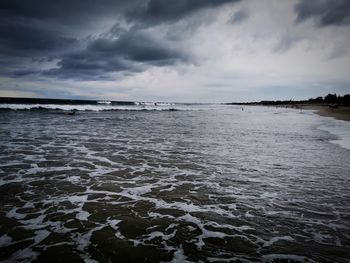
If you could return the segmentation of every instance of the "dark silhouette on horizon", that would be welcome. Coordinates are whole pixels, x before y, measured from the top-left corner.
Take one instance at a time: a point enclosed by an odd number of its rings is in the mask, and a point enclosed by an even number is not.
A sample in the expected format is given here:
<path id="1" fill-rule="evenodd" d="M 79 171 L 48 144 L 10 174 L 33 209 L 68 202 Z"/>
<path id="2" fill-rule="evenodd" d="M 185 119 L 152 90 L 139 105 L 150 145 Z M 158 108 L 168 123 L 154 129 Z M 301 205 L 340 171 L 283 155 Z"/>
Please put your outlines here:
<path id="1" fill-rule="evenodd" d="M 350 106 L 350 94 L 347 94 L 343 96 L 338 96 L 335 94 L 329 94 L 324 97 L 311 98 L 307 100 L 265 100 L 258 102 L 248 102 L 238 103 L 234 102 L 230 103 L 226 103 L 226 104 L 231 105 L 287 105 L 296 106 L 301 104 L 314 105 L 327 105 L 334 108 L 334 107 L 343 106 Z"/>

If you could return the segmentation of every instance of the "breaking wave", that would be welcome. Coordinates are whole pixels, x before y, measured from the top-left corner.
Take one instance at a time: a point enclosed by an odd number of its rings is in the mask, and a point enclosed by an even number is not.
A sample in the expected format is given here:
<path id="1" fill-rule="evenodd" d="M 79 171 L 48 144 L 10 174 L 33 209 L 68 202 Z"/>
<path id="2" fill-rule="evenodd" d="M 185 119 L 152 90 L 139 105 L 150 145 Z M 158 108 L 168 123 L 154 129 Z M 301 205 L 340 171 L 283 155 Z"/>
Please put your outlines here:
<path id="1" fill-rule="evenodd" d="M 95 105 L 85 104 L 87 105 L 62 104 L 0 104 L 0 110 L 18 110 L 16 111 L 32 110 L 53 111 L 51 110 L 60 111 L 70 111 L 74 110 L 81 111 L 168 111 L 191 110 L 195 109 L 184 105 L 179 105 L 167 103 L 138 103 L 138 102 L 133 105 L 119 105 L 105 104 L 103 103 Z"/>

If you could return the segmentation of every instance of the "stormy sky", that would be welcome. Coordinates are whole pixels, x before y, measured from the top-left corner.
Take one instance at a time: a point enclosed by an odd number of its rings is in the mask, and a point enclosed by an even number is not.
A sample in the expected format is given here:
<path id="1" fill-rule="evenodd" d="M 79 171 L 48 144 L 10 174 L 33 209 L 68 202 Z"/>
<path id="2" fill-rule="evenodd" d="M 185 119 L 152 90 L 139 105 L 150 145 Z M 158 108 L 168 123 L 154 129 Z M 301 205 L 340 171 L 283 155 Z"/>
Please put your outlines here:
<path id="1" fill-rule="evenodd" d="M 346 0 L 171 0 L 63 0 L 59 1 L 39 0 L 2 0 L 0 4 L 0 96 L 89 99 L 202 102 L 249 101 L 267 99 L 301 99 L 334 93 L 342 95 L 350 92 L 350 1 Z"/>

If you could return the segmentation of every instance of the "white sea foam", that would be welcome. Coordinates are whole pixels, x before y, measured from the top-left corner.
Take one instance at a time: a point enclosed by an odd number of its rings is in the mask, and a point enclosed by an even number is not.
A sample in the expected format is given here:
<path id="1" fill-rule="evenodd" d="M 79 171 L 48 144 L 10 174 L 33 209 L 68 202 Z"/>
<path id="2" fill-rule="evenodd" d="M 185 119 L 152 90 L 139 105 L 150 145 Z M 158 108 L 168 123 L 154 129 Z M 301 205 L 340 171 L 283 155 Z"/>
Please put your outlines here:
<path id="1" fill-rule="evenodd" d="M 11 237 L 6 234 L 5 234 L 1 236 L 0 239 L 0 247 L 5 247 L 9 245 L 11 245 L 11 244 L 13 240 Z"/>
<path id="2" fill-rule="evenodd" d="M 89 216 L 90 216 L 90 213 L 86 211 L 82 211 L 84 210 L 80 211 L 76 214 L 76 217 L 78 220 L 87 221 Z"/>
<path id="3" fill-rule="evenodd" d="M 159 231 L 155 231 L 150 233 L 150 234 L 146 235 L 149 237 L 143 239 L 149 241 L 154 239 L 160 237 L 164 240 L 169 240 L 169 239 L 174 237 L 177 231 L 176 228 L 171 234 L 167 235 Z"/>
<path id="4" fill-rule="evenodd" d="M 77 233 L 76 235 L 77 249 L 82 252 L 84 252 L 88 247 L 91 243 L 91 238 L 93 233 L 96 231 L 100 230 L 106 226 L 104 224 L 100 224 L 99 226 L 92 228 L 88 231 L 86 233 L 80 234 L 82 233 Z"/>
<path id="5" fill-rule="evenodd" d="M 42 229 L 44 230 L 38 230 L 34 232 L 36 236 L 34 238 L 34 242 L 33 246 L 38 244 L 50 235 L 50 232 L 46 230 Z"/>
<path id="6" fill-rule="evenodd" d="M 39 254 L 38 252 L 34 252 L 31 247 L 27 247 L 27 248 L 17 250 L 7 259 L 1 262 L 7 263 L 18 262 L 31 262 L 36 259 Z"/>
<path id="7" fill-rule="evenodd" d="M 199 249 L 203 249 L 202 248 L 205 244 L 204 239 L 207 238 L 211 237 L 218 238 L 223 238 L 230 235 L 221 232 L 215 231 L 211 231 L 206 229 L 205 226 L 201 221 L 201 220 L 189 214 L 187 214 L 185 215 L 180 217 L 176 220 L 182 221 L 183 220 L 194 224 L 201 230 L 202 234 L 198 236 L 197 235 L 197 240 L 198 240 L 196 244 Z"/>
<path id="8" fill-rule="evenodd" d="M 96 103 L 101 104 L 105 104 L 109 105 L 113 102 L 109 101 L 99 101 Z"/>
<path id="9" fill-rule="evenodd" d="M 86 195 L 73 195 L 75 196 L 70 196 L 66 199 L 72 203 L 76 203 L 74 204 L 81 203 L 85 203 L 87 200 L 88 196 Z"/>
<path id="10" fill-rule="evenodd" d="M 264 246 L 263 244 L 264 247 L 270 246 L 275 243 L 282 240 L 287 241 L 292 241 L 295 239 L 289 236 L 281 236 L 279 237 L 274 237 L 272 238 L 268 241 L 264 242 Z"/>
<path id="11" fill-rule="evenodd" d="M 122 220 L 110 219 L 109 217 L 107 220 L 107 224 L 111 227 L 116 231 L 115 234 L 116 237 L 120 239 L 125 239 L 125 236 L 122 235 L 120 231 L 118 226 L 121 221 L 122 223 Z"/>
<path id="12" fill-rule="evenodd" d="M 145 194 L 151 192 L 154 187 L 153 185 L 146 185 L 142 186 L 130 188 L 126 188 L 120 195 L 124 195 L 134 197 L 140 196 Z"/>
<path id="13" fill-rule="evenodd" d="M 184 251 L 182 247 L 183 246 L 180 246 L 177 251 L 174 252 L 174 256 L 171 262 L 169 263 L 183 263 L 190 262 L 186 260 L 187 258 L 184 253 Z"/>
<path id="14" fill-rule="evenodd" d="M 327 131 L 332 134 L 337 136 L 338 138 L 334 140 L 329 141 L 333 143 L 334 143 L 344 148 L 349 149 L 350 149 L 350 122 L 345 121 L 341 120 L 337 120 L 332 118 L 327 117 L 329 118 L 324 118 L 326 119 L 321 126 L 318 127 L 319 129 Z"/>
<path id="15" fill-rule="evenodd" d="M 68 181 L 74 183 L 78 183 L 80 180 L 80 176 L 69 176 L 65 179 Z"/>
<path id="16" fill-rule="evenodd" d="M 26 214 L 17 213 L 17 209 L 19 208 L 15 207 L 14 207 L 5 215 L 9 218 L 22 219 L 26 217 Z"/>
<path id="17" fill-rule="evenodd" d="M 73 111 L 71 110 L 86 111 L 111 111 L 115 110 L 126 111 L 137 111 L 148 110 L 152 111 L 173 110 L 190 110 L 203 109 L 198 107 L 193 109 L 190 107 L 182 105 L 178 105 L 165 103 L 161 104 L 153 103 L 139 103 L 135 105 L 123 105 L 101 104 L 94 105 L 88 104 L 84 105 L 62 104 L 0 104 L 0 109 L 23 110 L 39 109 L 56 110 Z"/>

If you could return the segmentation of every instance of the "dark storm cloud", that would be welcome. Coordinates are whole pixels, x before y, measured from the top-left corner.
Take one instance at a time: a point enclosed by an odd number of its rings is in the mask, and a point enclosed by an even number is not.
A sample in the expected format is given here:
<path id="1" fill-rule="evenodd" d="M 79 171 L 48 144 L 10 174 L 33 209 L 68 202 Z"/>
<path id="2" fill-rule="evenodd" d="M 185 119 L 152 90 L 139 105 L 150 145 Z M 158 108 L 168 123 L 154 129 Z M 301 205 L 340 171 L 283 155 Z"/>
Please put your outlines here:
<path id="1" fill-rule="evenodd" d="M 54 29 L 49 27 L 45 24 L 37 21 L 33 21 L 25 19 L 14 21 L 7 21 L 3 19 L 0 19 L 0 33 L 1 39 L 0 46 L 0 50 L 3 55 L 24 56 L 34 56 L 43 54 L 48 55 L 52 54 L 57 51 L 69 48 L 78 43 L 77 39 L 62 35 L 62 33 Z"/>
<path id="2" fill-rule="evenodd" d="M 145 70 L 150 66 L 163 66 L 189 62 L 190 57 L 180 50 L 173 48 L 176 36 L 170 42 L 139 32 L 156 25 L 174 22 L 202 9 L 215 7 L 240 0 L 151 0 L 147 1 L 139 0 L 103 0 L 99 1 L 91 0 L 63 0 L 59 1 L 37 0 L 3 0 L 0 4 L 0 42 L 1 64 L 0 74 L 7 76 L 23 76 L 42 73 L 46 76 L 54 76 L 64 78 L 102 78 L 112 72 L 128 71 L 132 72 Z M 48 61 L 53 59 L 60 61 L 55 69 L 45 70 L 32 68 L 33 64 L 27 62 L 31 60 L 36 61 Z M 122 20 L 128 24 L 127 29 L 116 26 L 111 29 L 105 28 L 100 32 L 96 32 L 99 22 L 108 21 L 110 27 L 114 22 L 117 26 Z"/>
<path id="3" fill-rule="evenodd" d="M 157 66 L 172 65 L 179 62 L 185 62 L 189 59 L 185 54 L 179 51 L 172 49 L 158 41 L 143 33 L 133 31 L 125 33 L 117 39 L 98 39 L 91 42 L 86 49 L 74 53 L 66 54 L 58 64 L 58 68 L 46 72 L 46 74 L 63 78 L 82 78 L 86 77 L 90 79 L 105 77 L 106 73 L 122 71 L 127 71 L 136 72 L 144 70 L 148 66 Z"/>
<path id="4" fill-rule="evenodd" d="M 297 14 L 297 21 L 302 21 L 306 19 L 313 18 L 317 20 L 319 26 L 338 25 L 338 26 L 342 25 L 346 25 L 350 24 L 350 0 L 319 0 L 313 1 L 305 0 L 301 0 L 295 7 Z"/>
<path id="5" fill-rule="evenodd" d="M 174 1 L 160 0 L 151 0 L 143 4 L 138 6 L 127 13 L 128 18 L 132 20 L 139 20 L 143 22 L 158 23 L 170 21 L 179 19 L 196 11 L 206 8 L 210 8 L 217 7 L 224 4 L 236 2 L 241 0 L 178 0 Z"/>
<path id="6" fill-rule="evenodd" d="M 62 0 L 58 1 L 40 0 L 28 0 L 24 1 L 20 0 L 2 0 L 0 6 L 0 13 L 8 17 L 12 17 L 12 19 L 19 18 L 34 18 L 38 20 L 54 22 L 61 24 L 75 24 L 79 22 L 87 24 L 96 22 L 94 19 L 101 16 L 115 16 L 122 13 L 127 8 L 137 4 L 138 1 L 132 0 L 102 0 L 98 1 L 92 0 Z"/>
<path id="7" fill-rule="evenodd" d="M 107 0 L 96 1 L 88 0 L 84 1 L 72 0 L 64 0 L 56 1 L 38 0 L 34 1 L 28 0 L 24 1 L 18 0 L 4 0 L 0 2 L 0 50 L 3 55 L 15 55 L 36 57 L 45 56 L 55 56 L 57 50 L 68 50 L 79 41 L 76 36 L 80 31 L 88 29 L 92 24 L 96 23 L 101 19 L 112 16 L 117 16 L 128 6 L 127 3 L 132 3 L 136 1 L 127 1 L 121 0 L 117 1 Z"/>
<path id="8" fill-rule="evenodd" d="M 110 55 L 116 55 L 122 57 L 123 59 L 130 60 L 138 62 L 155 63 L 159 63 L 172 64 L 174 60 L 184 58 L 180 53 L 167 47 L 159 42 L 153 39 L 148 35 L 144 33 L 134 32 L 129 32 L 122 35 L 119 39 L 115 40 L 103 39 L 99 39 L 93 42 L 89 47 L 89 51 L 101 54 Z"/>
<path id="9" fill-rule="evenodd" d="M 76 23 L 79 21 L 86 23 L 94 22 L 93 19 L 101 16 L 108 17 L 125 16 L 132 21 L 153 21 L 162 22 L 181 18 L 189 14 L 204 8 L 215 7 L 228 3 L 237 2 L 241 0 L 178 0 L 174 1 L 170 0 L 104 0 L 97 1 L 93 0 L 63 0 L 59 1 L 37 0 L 2 0 L 0 6 L 0 13 L 9 17 L 28 17 L 48 21 L 55 21 L 61 23 Z"/>

